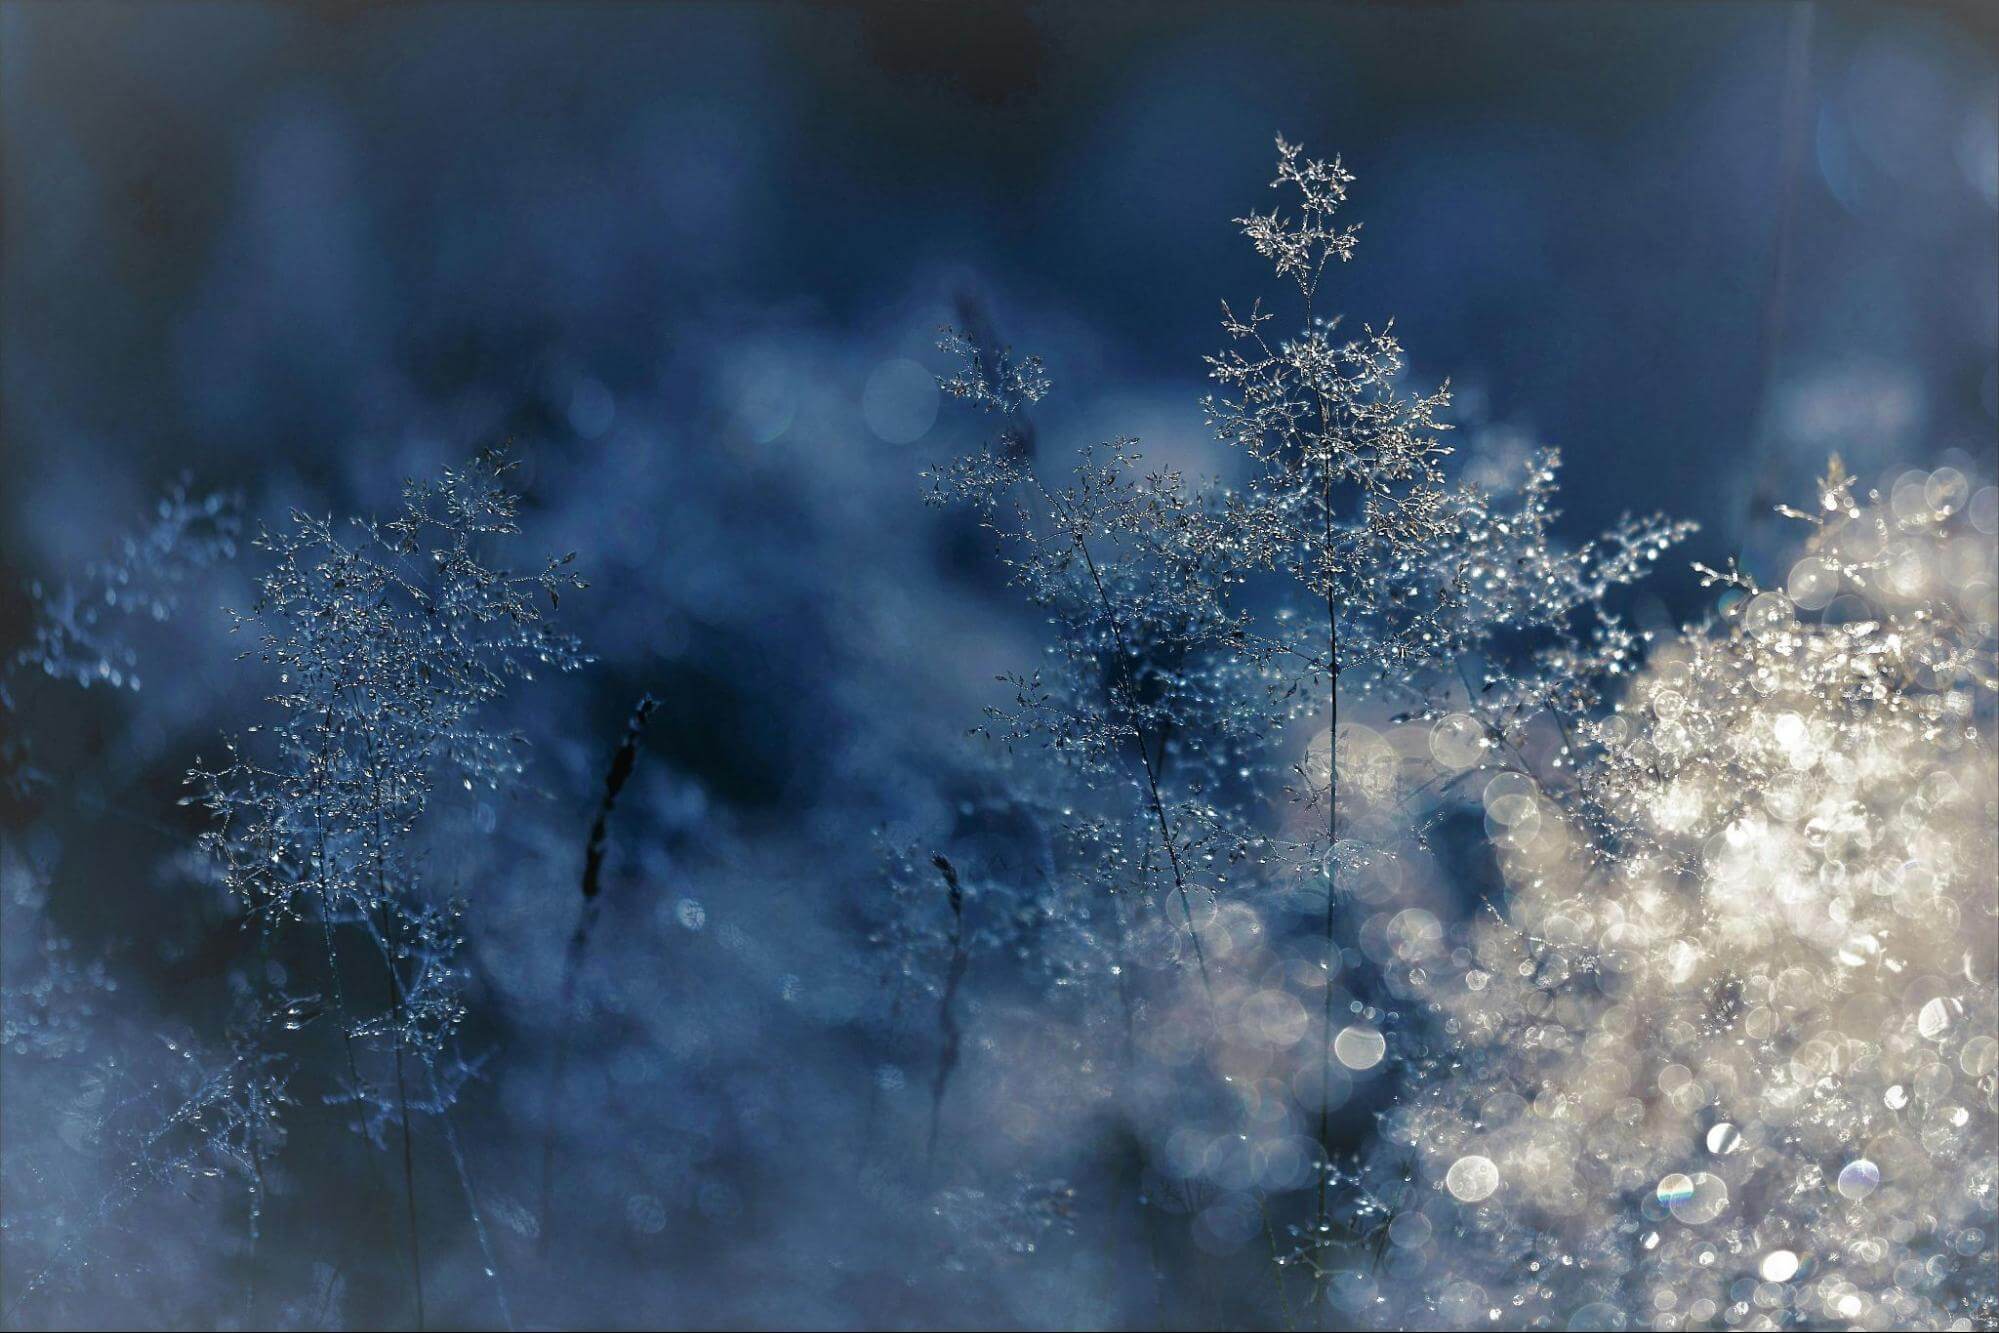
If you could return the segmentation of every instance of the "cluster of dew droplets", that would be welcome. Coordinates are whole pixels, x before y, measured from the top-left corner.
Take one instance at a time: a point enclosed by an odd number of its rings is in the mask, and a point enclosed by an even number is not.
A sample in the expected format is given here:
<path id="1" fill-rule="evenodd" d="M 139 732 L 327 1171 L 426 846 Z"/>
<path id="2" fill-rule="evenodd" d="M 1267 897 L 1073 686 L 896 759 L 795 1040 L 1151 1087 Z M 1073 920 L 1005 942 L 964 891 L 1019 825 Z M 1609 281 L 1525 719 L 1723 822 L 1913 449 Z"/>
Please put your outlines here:
<path id="1" fill-rule="evenodd" d="M 1999 915 L 1989 591 L 1949 552 L 1991 535 L 1956 483 L 1861 498 L 1835 462 L 1799 562 L 1813 608 L 1734 569 L 1705 571 L 1722 595 L 1719 620 L 1660 646 L 1611 711 L 1581 728 L 1569 775 L 1486 783 L 1485 810 L 1507 884 L 1507 901 L 1472 930 L 1461 962 L 1434 975 L 1429 1002 L 1460 1042 L 1383 1122 L 1437 1184 L 1429 1205 L 1435 1277 L 1420 1289 L 1430 1313 L 1483 1308 L 1493 1323 L 1565 1322 L 1571 1327 L 1824 1326 L 1958 1327 L 1993 1310 L 1999 1258 L 1999 1032 L 1994 921 Z M 1484 759 L 1474 730 L 1454 723 L 1431 737 L 1440 767 Z"/>

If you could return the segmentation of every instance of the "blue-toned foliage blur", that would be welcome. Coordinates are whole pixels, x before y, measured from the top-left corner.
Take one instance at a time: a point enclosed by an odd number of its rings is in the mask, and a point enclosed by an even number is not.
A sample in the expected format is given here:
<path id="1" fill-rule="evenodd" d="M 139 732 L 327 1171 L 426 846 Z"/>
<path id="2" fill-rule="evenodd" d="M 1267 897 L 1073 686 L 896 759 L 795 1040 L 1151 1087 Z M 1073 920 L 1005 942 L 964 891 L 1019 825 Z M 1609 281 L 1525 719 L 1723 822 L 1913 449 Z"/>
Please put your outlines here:
<path id="1" fill-rule="evenodd" d="M 393 6 L 0 4 L 0 860 L 6 1004 L 0 1110 L 0 1303 L 7 1325 L 401 1325 L 413 1317 L 407 1232 L 415 1215 L 429 1321 L 442 1326 L 1202 1326 L 1264 1322 L 1262 1235 L 1147 1166 L 1143 1138 L 1063 1063 L 1089 1044 L 1063 989 L 1100 961 L 1064 954 L 1032 885 L 1052 878 L 1048 776 L 971 730 L 1047 657 L 1045 613 L 1014 595 L 973 514 L 925 505 L 925 472 L 974 451 L 990 422 L 940 393 L 939 325 L 970 326 L 1042 357 L 1058 388 L 1033 410 L 1034 445 L 1058 472 L 1073 446 L 1132 435 L 1149 464 L 1239 478 L 1201 411 L 1218 303 L 1282 290 L 1230 219 L 1267 206 L 1273 132 L 1345 159 L 1361 247 L 1326 278 L 1327 308 L 1398 333 L 1416 386 L 1453 383 L 1454 473 L 1498 486 L 1547 443 L 1564 455 L 1556 537 L 1574 543 L 1654 509 L 1701 528 L 1613 609 L 1663 633 L 1715 605 L 1681 555 L 1785 577 L 1799 544 L 1771 507 L 1813 502 L 1830 453 L 1885 493 L 1912 467 L 1990 486 L 1999 397 L 1999 54 L 1976 8 L 1766 4 L 1454 7 L 498 4 Z M 348 518 L 396 519 L 405 488 L 503 447 L 521 503 L 506 565 L 529 574 L 573 551 L 577 579 L 501 606 L 511 635 L 544 613 L 592 659 L 497 688 L 429 629 L 479 573 L 414 546 L 385 554 L 364 599 L 322 568 L 296 621 L 349 635 L 297 681 L 223 610 L 251 613 L 273 556 L 257 534 L 358 539 Z M 348 947 L 391 959 L 337 1004 L 376 1026 L 343 1058 L 319 942 L 262 929 L 271 898 L 340 899 Z M 265 872 L 246 842 L 224 854 L 189 770 L 234 774 L 231 800 L 307 871 Z M 1342 1077 L 1341 1150 L 1371 1152 L 1394 1061 Z M 396 664 L 398 761 L 367 748 L 381 704 L 335 660 Z M 1436 843 L 1465 886 L 1496 882 L 1474 809 Z M 344 871 L 312 862 L 331 818 Z M 454 999 L 411 1017 L 447 973 Z"/>

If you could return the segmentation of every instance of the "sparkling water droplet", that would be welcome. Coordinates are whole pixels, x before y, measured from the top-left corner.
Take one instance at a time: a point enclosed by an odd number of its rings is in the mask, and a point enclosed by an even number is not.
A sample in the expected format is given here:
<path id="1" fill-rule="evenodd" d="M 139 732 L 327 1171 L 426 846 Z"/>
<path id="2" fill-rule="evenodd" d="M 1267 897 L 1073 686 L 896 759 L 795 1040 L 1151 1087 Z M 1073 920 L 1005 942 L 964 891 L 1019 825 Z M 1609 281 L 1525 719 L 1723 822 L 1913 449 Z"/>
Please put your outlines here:
<path id="1" fill-rule="evenodd" d="M 1479 1155 L 1467 1155 L 1456 1160 L 1446 1173 L 1445 1184 L 1450 1193 L 1461 1202 L 1476 1203 L 1489 1197 L 1499 1188 L 1501 1177 L 1496 1165 L 1489 1158 Z"/>
<path id="2" fill-rule="evenodd" d="M 1385 1053 L 1385 1038 L 1377 1029 L 1365 1025 L 1351 1025 L 1342 1029 L 1334 1040 L 1334 1053 L 1340 1063 L 1353 1070 L 1362 1071 L 1372 1068 L 1380 1063 Z"/>
<path id="3" fill-rule="evenodd" d="M 1847 1199 L 1857 1201 L 1864 1199 L 1876 1190 L 1881 1182 L 1879 1168 L 1870 1160 L 1861 1158 L 1847 1164 L 1839 1174 L 1837 1182 L 1838 1192 Z"/>
<path id="4" fill-rule="evenodd" d="M 1947 1032 L 1952 1023 L 1953 1015 L 1951 1003 L 1941 996 L 1930 1000 L 1923 1006 L 1918 1015 L 1917 1024 L 1919 1035 L 1927 1040 L 1938 1040 Z"/>

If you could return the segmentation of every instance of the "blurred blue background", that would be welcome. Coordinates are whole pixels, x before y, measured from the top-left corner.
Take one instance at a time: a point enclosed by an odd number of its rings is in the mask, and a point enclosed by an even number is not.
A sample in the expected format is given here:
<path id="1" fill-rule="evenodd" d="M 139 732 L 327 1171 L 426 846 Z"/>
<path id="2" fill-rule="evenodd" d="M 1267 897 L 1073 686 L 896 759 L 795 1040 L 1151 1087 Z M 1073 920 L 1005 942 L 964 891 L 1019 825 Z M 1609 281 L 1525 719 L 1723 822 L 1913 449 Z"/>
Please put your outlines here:
<path id="1" fill-rule="evenodd" d="M 1484 412 L 1565 449 L 1577 532 L 1632 506 L 1664 505 L 1736 543 L 1755 487 L 1793 490 L 1829 446 L 1866 471 L 1913 453 L 1991 448 L 1995 406 L 1995 71 L 1990 26 L 1973 7 L 1788 5 L 1201 6 L 767 5 L 82 6 L 9 5 L 5 21 L 5 433 L 15 541 L 46 540 L 115 475 L 186 467 L 333 474 L 328 459 L 393 464 L 409 435 L 604 439 L 645 403 L 666 423 L 692 391 L 761 373 L 738 341 L 835 334 L 854 358 L 824 389 L 858 403 L 873 359 L 923 355 L 942 303 L 969 285 L 993 302 L 1007 337 L 1047 354 L 1065 398 L 1125 402 L 1161 446 L 1193 448 L 1199 355 L 1215 346 L 1214 304 L 1271 289 L 1227 219 L 1263 202 L 1273 131 L 1343 157 L 1359 177 L 1350 214 L 1367 225 L 1360 259 L 1339 275 L 1334 303 L 1357 320 L 1396 318 L 1420 373 L 1474 390 Z"/>

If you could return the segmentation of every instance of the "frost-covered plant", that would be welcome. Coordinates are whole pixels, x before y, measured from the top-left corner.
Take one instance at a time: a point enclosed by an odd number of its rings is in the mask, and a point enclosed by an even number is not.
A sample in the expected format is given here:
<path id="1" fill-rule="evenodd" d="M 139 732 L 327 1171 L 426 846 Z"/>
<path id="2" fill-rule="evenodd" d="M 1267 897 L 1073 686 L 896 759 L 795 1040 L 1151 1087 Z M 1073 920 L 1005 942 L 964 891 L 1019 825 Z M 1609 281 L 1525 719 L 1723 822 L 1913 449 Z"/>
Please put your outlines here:
<path id="1" fill-rule="evenodd" d="M 1342 717 L 1343 700 L 1425 721 L 1457 707 L 1470 750 L 1515 750 L 1537 729 L 1569 727 L 1597 703 L 1599 682 L 1631 666 L 1636 641 L 1603 606 L 1607 592 L 1640 576 L 1686 528 L 1660 520 L 1629 520 L 1589 548 L 1568 550 L 1552 537 L 1555 456 L 1536 455 L 1520 485 L 1504 495 L 1450 482 L 1445 470 L 1446 390 L 1409 392 L 1404 351 L 1389 328 L 1349 334 L 1318 309 L 1328 271 L 1354 254 L 1355 229 L 1335 223 L 1352 176 L 1280 139 L 1276 186 L 1294 192 L 1294 208 L 1238 219 L 1255 248 L 1299 289 L 1303 329 L 1278 339 L 1260 302 L 1245 317 L 1223 307 L 1230 347 L 1207 363 L 1221 389 L 1203 401 L 1209 422 L 1238 461 L 1236 484 L 1147 470 L 1132 439 L 1086 448 L 1065 484 L 1044 480 L 1020 417 L 1049 387 L 1043 368 L 971 335 L 948 332 L 941 345 L 964 363 L 943 387 L 1005 419 L 998 441 L 938 473 L 937 499 L 972 506 L 995 536 L 1011 577 L 1048 616 L 1055 632 L 1048 669 L 1007 676 L 1012 702 L 993 709 L 988 732 L 1012 745 L 1038 739 L 1060 760 L 1068 785 L 1048 801 L 1059 844 L 1088 849 L 1062 867 L 1072 878 L 1070 919 L 1081 932 L 1116 920 L 1119 958 L 1134 948 L 1124 925 L 1164 901 L 1180 921 L 1172 952 L 1200 982 L 1189 1001 L 1150 1005 L 1145 1027 L 1171 1029 L 1176 1064 L 1196 1054 L 1223 1076 L 1221 1120 L 1193 1110 L 1181 1085 L 1163 1117 L 1217 1136 L 1205 1172 L 1224 1187 L 1201 1215 L 1213 1243 L 1227 1249 L 1261 1232 L 1280 1264 L 1309 1273 L 1312 1299 L 1363 1240 L 1341 1217 L 1331 1121 L 1338 1078 L 1380 1064 L 1387 1041 L 1360 977 L 1340 983 L 1362 922 L 1341 917 L 1352 883 L 1401 854 L 1407 833 L 1407 763 L 1372 727 Z M 1310 1184 L 1309 1217 L 1279 1241 L 1271 1199 Z M 1138 952 L 1175 939 L 1151 934 Z"/>
<path id="2" fill-rule="evenodd" d="M 237 500 L 222 493 L 191 496 L 185 479 L 163 494 L 144 528 L 121 538 L 114 556 L 88 564 L 79 580 L 48 588 L 37 581 L 29 588 L 37 607 L 31 642 L 16 652 L 9 670 L 31 668 L 84 687 L 103 683 L 115 688 L 140 689 L 135 649 L 114 627 L 119 617 L 142 616 L 161 622 L 173 614 L 188 578 L 218 561 L 233 557 L 242 524 Z"/>
<path id="3" fill-rule="evenodd" d="M 0 993 L 0 1035 L 8 1067 L 7 1125 L 5 1223 L 12 1238 L 6 1312 L 11 1320 L 52 1289 L 122 1280 L 121 1265 L 107 1260 L 106 1239 L 114 1236 L 131 1248 L 125 1213 L 151 1191 L 187 1192 L 209 1181 L 226 1180 L 241 1188 L 252 1274 L 266 1198 L 265 1161 L 285 1141 L 284 1108 L 290 1104 L 284 1058 L 260 1040 L 265 1027 L 286 1021 L 291 1005 L 260 1013 L 250 999 L 238 1003 L 220 1048 L 211 1048 L 189 1036 L 159 1032 L 120 1042 L 113 1033 L 119 976 L 102 956 L 83 961 L 68 940 L 50 930 L 40 914 L 47 893 L 34 866 L 8 848 L 0 853 L 0 892 L 5 894 L 7 986 Z M 103 1163 L 103 1171 L 74 1169 L 79 1162 Z M 22 955 L 40 955 L 24 969 Z M 60 1150 L 45 1137 L 52 1127 Z"/>
<path id="4" fill-rule="evenodd" d="M 116 990 L 116 980 L 103 956 L 82 956 L 69 938 L 54 929 L 47 920 L 48 884 L 11 847 L 0 858 L 0 938 L 0 1052 L 11 1058 L 65 1059 L 87 1050 L 97 1003 Z"/>
<path id="5" fill-rule="evenodd" d="M 458 904 L 436 905 L 423 890 L 420 839 L 436 790 L 444 784 L 494 791 L 521 774 L 525 740 L 491 726 L 483 714 L 514 679 L 531 680 L 537 669 L 571 670 L 585 660 L 574 640 L 552 628 L 544 615 L 577 580 L 565 555 L 522 573 L 494 563 L 487 549 L 518 533 L 516 496 L 506 489 L 507 461 L 487 453 L 466 467 L 405 485 L 402 514 L 385 524 L 361 519 L 338 529 L 331 520 L 294 512 L 289 527 L 255 541 L 272 559 L 251 609 L 236 616 L 238 628 L 256 636 L 252 654 L 276 673 L 275 718 L 246 743 L 230 740 L 224 765 L 192 771 L 193 795 L 216 819 L 202 843 L 266 936 L 295 939 L 315 965 L 340 1046 L 339 1102 L 357 1108 L 356 1125 L 379 1143 L 389 1123 L 399 1127 L 417 1314 L 422 1317 L 411 1112 L 429 1109 L 457 1156 L 447 1112 L 463 1068 L 450 1051 L 464 1011 Z M 412 1058 L 429 1090 L 410 1091 Z"/>
<path id="6" fill-rule="evenodd" d="M 142 1040 L 136 1051 L 117 1034 L 121 970 L 106 952 L 82 948 L 50 920 L 49 839 L 24 837 L 0 843 L 0 1050 L 5 1086 L 0 1227 L 10 1238 L 6 1312 L 12 1319 L 56 1283 L 71 1284 L 100 1257 L 94 1244 L 146 1190 L 229 1176 L 245 1182 L 253 1247 L 263 1202 L 260 1154 L 281 1140 L 280 1109 L 287 1099 L 275 1060 L 237 1042 L 243 1024 L 232 1025 L 228 1052 L 212 1052 L 187 1037 Z M 52 587 L 35 581 L 29 640 L 0 665 L 0 779 L 12 794 L 32 803 L 55 788 L 33 761 L 34 709 L 28 697 L 38 677 L 83 690 L 100 685 L 134 693 L 141 687 L 140 648 L 129 623 L 135 617 L 158 623 L 171 618 L 193 580 L 234 553 L 240 526 L 239 502 L 221 492 L 194 497 L 185 478 L 164 493 L 139 529 L 120 538 L 112 555 L 88 564 L 78 578 Z M 83 1159 L 108 1163 L 109 1186 L 93 1192 L 97 1171 L 75 1169 Z M 52 1127 L 68 1155 L 58 1162 L 40 1136 Z M 21 1242 L 36 1234 L 49 1243 L 40 1250 Z"/>
<path id="7" fill-rule="evenodd" d="M 1812 510 L 1788 512 L 1814 527 L 1784 592 L 1732 567 L 1706 574 L 1725 593 L 1721 617 L 1657 650 L 1610 714 L 1582 727 L 1571 777 L 1507 773 L 1486 786 L 1507 899 L 1454 950 L 1442 939 L 1408 958 L 1407 992 L 1435 1012 L 1450 1041 L 1383 1130 L 1418 1166 L 1407 1265 L 1424 1274 L 1390 1316 L 1463 1322 L 1487 1308 L 1574 1325 L 1974 1327 L 1994 1314 L 1999 1120 L 1999 884 L 1991 633 L 1958 593 L 1977 584 L 1946 551 L 1990 546 L 1950 503 L 1862 501 L 1836 461 Z"/>
<path id="8" fill-rule="evenodd" d="M 234 556 L 241 529 L 240 501 L 220 491 L 194 497 L 185 478 L 170 487 L 138 530 L 120 537 L 115 554 L 88 564 L 78 578 L 53 586 L 34 580 L 27 589 L 34 605 L 29 639 L 0 665 L 0 714 L 16 714 L 22 677 L 34 673 L 85 688 L 102 685 L 136 692 L 141 686 L 137 650 L 122 623 L 136 616 L 163 622 L 175 612 L 187 583 L 208 567 Z M 24 728 L 9 725 L 0 739 L 0 781 L 19 791 L 48 781 L 32 767 Z"/>
<path id="9" fill-rule="evenodd" d="M 486 548 L 518 531 L 505 461 L 487 454 L 466 468 L 406 486 L 402 513 L 390 523 L 357 522 L 350 540 L 329 521 L 295 513 L 289 530 L 257 539 L 274 557 L 253 608 L 236 619 L 259 636 L 255 653 L 277 670 L 279 721 L 248 729 L 258 742 L 229 746 L 226 766 L 191 773 L 194 795 L 218 820 L 201 842 L 260 930 L 259 965 L 234 976 L 237 1014 L 220 1055 L 178 1038 L 164 1074 L 130 1058 L 106 1058 L 87 1113 L 88 1143 L 112 1163 L 112 1185 L 95 1204 L 50 1199 L 59 1247 L 22 1281 L 17 1308 L 64 1268 L 92 1265 L 95 1238 L 146 1188 L 220 1176 L 240 1176 L 247 1189 L 253 1317 L 266 1162 L 288 1136 L 280 1120 L 296 1067 L 293 1035 L 331 1011 L 343 1069 L 321 1101 L 349 1109 L 350 1122 L 379 1147 L 399 1128 L 418 1321 L 424 1313 L 416 1230 L 412 1115 L 431 1115 L 461 1183 L 482 1250 L 489 1242 L 449 1110 L 477 1065 L 457 1056 L 453 1036 L 464 1013 L 459 904 L 432 903 L 420 883 L 424 818 L 439 783 L 496 789 L 520 772 L 524 740 L 486 725 L 480 714 L 514 679 L 583 661 L 574 641 L 548 627 L 537 601 L 579 584 L 562 558 L 525 574 L 492 563 Z M 220 500 L 191 504 L 176 492 L 146 535 L 88 576 L 96 594 L 47 601 L 30 660 L 54 676 L 136 686 L 135 653 L 106 629 L 94 603 L 166 613 L 187 569 L 229 551 L 235 512 Z M 9 961 L 4 1027 L 11 1051 L 72 1061 L 88 1057 L 91 996 L 116 984 L 98 965 L 68 963 L 62 941 L 34 921 L 45 963 L 36 979 L 23 983 Z M 28 866 L 6 868 L 8 906 L 35 898 Z M 318 964 L 322 994 L 293 992 Z"/>

